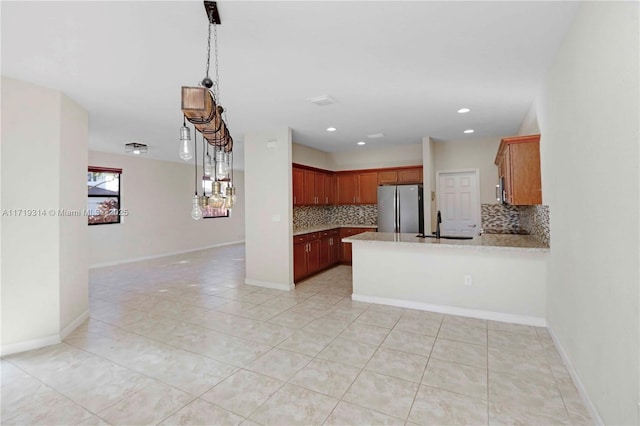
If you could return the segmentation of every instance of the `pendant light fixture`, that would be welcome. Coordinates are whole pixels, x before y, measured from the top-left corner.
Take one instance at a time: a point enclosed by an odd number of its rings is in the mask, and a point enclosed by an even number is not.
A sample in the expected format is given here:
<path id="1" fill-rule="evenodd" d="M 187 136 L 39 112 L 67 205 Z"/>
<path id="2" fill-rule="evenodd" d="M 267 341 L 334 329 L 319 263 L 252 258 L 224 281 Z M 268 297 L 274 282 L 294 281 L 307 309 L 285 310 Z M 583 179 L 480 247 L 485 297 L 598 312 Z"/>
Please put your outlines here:
<path id="1" fill-rule="evenodd" d="M 217 7 L 217 3 L 213 1 L 203 1 L 209 23 L 208 28 L 207 55 L 205 76 L 201 81 L 199 87 L 182 86 L 182 110 L 184 119 L 194 124 L 195 131 L 202 133 L 203 143 L 207 143 L 206 154 L 203 145 L 203 196 L 198 198 L 198 205 L 203 207 L 207 205 L 211 207 L 231 209 L 236 201 L 236 191 L 233 185 L 233 139 L 230 133 L 225 109 L 220 103 L 219 67 L 218 58 L 217 27 L 221 22 Z M 180 157 L 186 161 L 192 157 L 190 150 L 190 138 L 189 129 L 183 120 L 183 125 L 180 129 L 181 140 Z M 213 32 L 215 80 L 209 76 L 212 34 Z M 205 180 L 213 179 L 210 197 L 206 197 L 204 189 Z M 212 145 L 213 153 L 209 156 L 209 149 L 208 145 Z M 223 181 L 226 185 L 223 191 Z"/>
<path id="2" fill-rule="evenodd" d="M 194 163 L 195 189 L 195 193 L 192 199 L 192 204 L 191 217 L 195 220 L 200 220 L 203 216 L 201 208 L 201 199 L 198 195 L 198 189 L 197 156 L 197 138 L 194 137 L 194 150 L 193 150 L 195 157 Z"/>
<path id="3" fill-rule="evenodd" d="M 192 156 L 190 145 L 191 140 L 190 133 L 190 129 L 186 125 L 186 118 L 183 114 L 183 124 L 180 130 L 180 145 L 179 154 L 180 158 L 186 161 L 191 160 Z"/>

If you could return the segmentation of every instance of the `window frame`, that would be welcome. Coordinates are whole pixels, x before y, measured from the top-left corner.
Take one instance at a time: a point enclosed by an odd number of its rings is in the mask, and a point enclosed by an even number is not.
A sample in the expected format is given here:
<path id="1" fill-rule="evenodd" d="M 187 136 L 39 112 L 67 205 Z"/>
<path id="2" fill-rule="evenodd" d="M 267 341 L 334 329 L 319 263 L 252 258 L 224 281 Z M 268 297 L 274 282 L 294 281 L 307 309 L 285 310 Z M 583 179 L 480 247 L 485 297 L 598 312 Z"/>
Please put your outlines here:
<path id="1" fill-rule="evenodd" d="M 91 215 L 87 214 L 88 226 L 101 225 L 107 225 L 118 224 L 122 223 L 121 214 L 119 213 L 123 211 L 121 203 L 121 186 L 122 169 L 116 168 L 101 167 L 93 166 L 88 166 L 88 173 L 109 173 L 118 175 L 118 192 L 117 196 L 111 195 L 95 195 L 87 194 L 87 199 L 94 198 L 109 198 L 117 200 L 118 211 L 116 216 L 118 221 L 108 222 L 97 222 L 91 223 L 90 221 Z"/>

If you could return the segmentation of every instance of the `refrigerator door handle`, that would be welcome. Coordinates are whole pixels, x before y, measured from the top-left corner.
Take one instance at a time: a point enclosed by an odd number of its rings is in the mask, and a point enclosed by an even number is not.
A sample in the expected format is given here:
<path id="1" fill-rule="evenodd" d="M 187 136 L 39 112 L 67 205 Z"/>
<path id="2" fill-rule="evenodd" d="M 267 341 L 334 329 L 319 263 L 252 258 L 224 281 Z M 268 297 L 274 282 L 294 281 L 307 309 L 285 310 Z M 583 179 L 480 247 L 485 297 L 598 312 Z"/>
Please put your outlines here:
<path id="1" fill-rule="evenodd" d="M 401 231 L 401 199 L 400 194 L 396 186 L 396 196 L 398 201 L 397 203 L 398 207 L 397 212 L 397 232 L 400 233 Z"/>
<path id="2" fill-rule="evenodd" d="M 394 216 L 393 214 L 394 219 L 393 228 L 393 232 L 396 233 L 398 232 L 397 227 L 398 223 L 397 219 L 398 213 L 398 200 L 397 187 L 394 187 Z"/>

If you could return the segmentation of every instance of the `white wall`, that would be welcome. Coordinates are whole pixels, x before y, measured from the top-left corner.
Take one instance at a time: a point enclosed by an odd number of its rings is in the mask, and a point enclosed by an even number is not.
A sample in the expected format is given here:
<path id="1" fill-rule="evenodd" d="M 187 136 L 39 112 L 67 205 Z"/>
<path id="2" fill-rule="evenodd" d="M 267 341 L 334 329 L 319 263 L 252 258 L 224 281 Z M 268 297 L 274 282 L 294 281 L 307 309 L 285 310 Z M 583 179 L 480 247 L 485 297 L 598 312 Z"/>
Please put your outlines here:
<path id="1" fill-rule="evenodd" d="M 60 244 L 60 326 L 63 331 L 70 331 L 79 324 L 71 324 L 76 320 L 84 319 L 88 314 L 88 249 L 88 226 L 84 217 L 60 217 L 59 222 L 61 239 Z M 60 187 L 60 203 L 62 208 L 74 210 L 86 209 L 87 193 L 86 181 L 88 158 L 88 112 L 65 96 L 61 96 L 61 105 L 62 111 L 61 118 L 60 149 L 62 154 L 59 159 Z"/>
<path id="2" fill-rule="evenodd" d="M 243 172 L 234 171 L 234 180 L 238 201 L 228 218 L 213 218 L 194 221 L 190 215 L 192 198 L 194 194 L 194 173 L 193 160 L 189 163 L 181 163 L 148 159 L 141 156 L 112 154 L 94 151 L 89 151 L 89 165 L 96 166 L 119 168 L 123 170 L 121 178 L 121 208 L 129 211 L 128 216 L 123 217 L 120 224 L 89 226 L 89 265 L 97 266 L 177 253 L 223 244 L 244 241 L 244 197 Z M 198 173 L 202 176 L 201 166 Z"/>
<path id="3" fill-rule="evenodd" d="M 496 203 L 495 191 L 495 187 L 498 177 L 498 173 L 497 166 L 493 163 L 500 144 L 500 137 L 489 137 L 487 138 L 479 138 L 441 142 L 435 141 L 433 144 L 433 155 L 435 163 L 435 171 L 442 171 L 472 168 L 478 168 L 480 175 L 480 203 Z"/>
<path id="4" fill-rule="evenodd" d="M 640 296 L 639 247 L 639 177 L 638 167 L 640 135 L 638 25 L 638 2 L 583 2 L 548 74 L 536 101 L 537 116 L 541 133 L 541 160 L 545 201 L 550 205 L 552 244 L 548 267 L 548 324 L 605 424 L 629 425 L 639 423 Z"/>
<path id="5" fill-rule="evenodd" d="M 292 155 L 291 128 L 272 130 L 245 134 L 245 194 L 246 210 L 245 218 L 246 230 L 246 283 L 256 285 L 287 290 L 293 288 L 293 257 L 292 238 L 293 234 L 292 179 Z"/>
<path id="6" fill-rule="evenodd" d="M 86 191 L 87 113 L 59 92 L 25 82 L 2 77 L 2 163 L 2 209 L 29 209 L 37 215 L 2 215 L 2 252 L 2 346 L 0 351 L 5 354 L 26 350 L 58 342 L 64 329 L 81 318 L 88 308 L 86 250 L 86 217 L 60 217 L 55 213 L 59 209 L 84 209 Z M 76 182 L 79 177 L 81 185 Z"/>
<path id="7" fill-rule="evenodd" d="M 334 170 L 334 166 L 333 161 L 329 153 L 321 151 L 302 145 L 293 142 L 292 147 L 292 162 L 294 163 L 327 170 Z"/>
<path id="8" fill-rule="evenodd" d="M 424 198 L 423 202 L 424 214 L 425 234 L 435 231 L 435 222 L 436 218 L 435 205 L 435 200 L 431 200 L 431 193 L 435 191 L 435 165 L 433 147 L 434 141 L 429 137 L 424 137 L 422 143 L 422 150 L 421 155 L 423 159 L 423 176 Z"/>
<path id="9" fill-rule="evenodd" d="M 422 147 L 420 143 L 409 145 L 397 145 L 386 148 L 368 148 L 364 146 L 360 149 L 344 152 L 330 153 L 331 160 L 335 171 L 375 168 L 397 167 L 418 165 L 422 165 Z"/>
<path id="10" fill-rule="evenodd" d="M 355 241 L 353 245 L 353 299 L 357 300 L 392 304 L 398 306 L 534 325 L 544 326 L 545 316 L 545 293 L 546 253 L 536 252 L 522 252 L 511 250 L 487 250 L 459 247 L 443 247 L 438 244 L 424 244 L 385 242 L 365 242 Z M 472 275 L 473 285 L 464 285 L 464 275 Z M 389 284 L 398 282 L 398 276 L 402 277 L 402 286 Z"/>

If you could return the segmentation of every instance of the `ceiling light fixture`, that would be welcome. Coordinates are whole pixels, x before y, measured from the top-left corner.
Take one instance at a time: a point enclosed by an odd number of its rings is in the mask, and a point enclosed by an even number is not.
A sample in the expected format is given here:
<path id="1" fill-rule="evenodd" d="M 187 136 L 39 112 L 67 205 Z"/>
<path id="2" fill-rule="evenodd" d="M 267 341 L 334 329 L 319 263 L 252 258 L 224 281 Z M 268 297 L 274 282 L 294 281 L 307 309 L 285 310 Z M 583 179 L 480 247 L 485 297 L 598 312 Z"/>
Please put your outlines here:
<path id="1" fill-rule="evenodd" d="M 468 129 L 463 131 L 465 132 L 463 133 L 467 134 L 474 133 L 474 130 L 472 129 Z"/>
<path id="2" fill-rule="evenodd" d="M 218 60 L 217 27 L 221 22 L 216 1 L 203 1 L 208 20 L 208 34 L 206 68 L 206 74 L 199 87 L 182 86 L 182 99 L 183 125 L 180 129 L 180 157 L 186 161 L 193 157 L 190 146 L 190 130 L 186 125 L 186 119 L 194 125 L 194 129 L 202 134 L 204 141 L 213 147 L 213 164 L 207 148 L 203 155 L 203 172 L 206 178 L 210 175 L 214 178 L 211 197 L 205 197 L 203 188 L 203 197 L 198 197 L 196 185 L 196 194 L 194 198 L 194 204 L 203 207 L 207 205 L 218 208 L 223 206 L 229 210 L 234 206 L 236 198 L 233 183 L 233 139 L 230 134 L 226 112 L 220 103 L 219 65 Z M 211 37 L 213 27 L 215 82 L 209 75 L 211 52 Z M 226 182 L 225 194 L 222 193 L 222 181 Z M 200 219 L 193 209 L 192 215 L 195 220 Z"/>
<path id="3" fill-rule="evenodd" d="M 468 108 L 462 108 L 458 110 L 457 113 L 461 113 L 461 114 L 470 112 L 472 110 Z"/>
<path id="4" fill-rule="evenodd" d="M 364 145 L 367 143 L 363 141 L 359 141 L 358 143 L 357 141 L 357 145 Z"/>
<path id="5" fill-rule="evenodd" d="M 374 134 L 371 134 L 367 136 L 368 138 L 372 139 L 383 138 L 385 135 L 382 133 L 378 133 Z"/>
<path id="6" fill-rule="evenodd" d="M 132 153 L 136 155 L 147 153 L 148 148 L 146 144 L 136 143 L 138 142 L 131 142 L 133 143 L 129 143 L 125 144 L 125 152 L 128 153 Z"/>
<path id="7" fill-rule="evenodd" d="M 333 132 L 337 130 L 335 127 L 328 127 L 326 130 L 326 131 L 331 132 Z"/>

